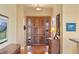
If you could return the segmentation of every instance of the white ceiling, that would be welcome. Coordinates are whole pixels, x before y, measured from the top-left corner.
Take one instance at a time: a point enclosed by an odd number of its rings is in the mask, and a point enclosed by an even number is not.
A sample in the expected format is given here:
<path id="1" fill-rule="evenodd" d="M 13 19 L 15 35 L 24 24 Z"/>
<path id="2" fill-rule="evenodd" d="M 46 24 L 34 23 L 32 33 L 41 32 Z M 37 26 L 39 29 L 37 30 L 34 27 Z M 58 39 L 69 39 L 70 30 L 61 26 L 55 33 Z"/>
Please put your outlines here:
<path id="1" fill-rule="evenodd" d="M 30 7 L 28 8 L 33 7 L 39 7 L 37 6 L 44 8 L 54 8 L 52 7 L 56 5 L 54 4 L 24 4 L 25 7 Z"/>

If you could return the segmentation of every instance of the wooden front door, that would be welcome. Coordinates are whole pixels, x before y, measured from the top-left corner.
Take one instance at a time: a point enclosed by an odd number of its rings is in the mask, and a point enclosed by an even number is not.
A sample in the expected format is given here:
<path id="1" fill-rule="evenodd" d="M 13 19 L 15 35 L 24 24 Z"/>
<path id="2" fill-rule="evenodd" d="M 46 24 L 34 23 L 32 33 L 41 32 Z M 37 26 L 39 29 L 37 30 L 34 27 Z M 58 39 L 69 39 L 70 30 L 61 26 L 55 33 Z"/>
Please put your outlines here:
<path id="1" fill-rule="evenodd" d="M 30 25 L 31 29 L 30 34 L 31 32 L 30 37 L 32 38 L 30 38 L 32 46 L 34 44 L 45 44 L 46 42 L 46 36 L 47 38 L 46 34 L 46 30 L 48 33 L 48 38 L 50 35 L 49 36 L 50 32 L 50 17 L 46 16 L 48 17 L 43 16 L 37 17 L 39 16 L 27 16 L 27 23 L 30 19 L 31 27 Z M 48 22 L 48 26 L 49 25 L 47 31 L 46 29 L 46 22 Z M 29 30 L 29 29 L 28 28 L 28 30 Z"/>

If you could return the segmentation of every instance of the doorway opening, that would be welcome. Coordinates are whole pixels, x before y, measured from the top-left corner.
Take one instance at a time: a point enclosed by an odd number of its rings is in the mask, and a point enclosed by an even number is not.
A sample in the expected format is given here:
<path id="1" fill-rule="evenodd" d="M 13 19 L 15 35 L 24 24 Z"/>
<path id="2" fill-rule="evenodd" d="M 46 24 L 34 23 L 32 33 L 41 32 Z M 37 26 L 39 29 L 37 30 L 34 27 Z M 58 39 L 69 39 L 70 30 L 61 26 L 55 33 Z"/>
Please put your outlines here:
<path id="1" fill-rule="evenodd" d="M 48 49 L 48 44 L 49 46 L 48 39 L 51 35 L 50 31 L 51 25 L 51 17 L 49 16 L 26 16 L 26 20 L 27 30 L 26 34 L 27 32 L 27 41 L 26 41 L 28 48 L 28 50 L 34 52 L 32 53 L 36 53 L 36 51 L 39 53 L 37 50 L 39 49 L 42 51 L 39 52 L 43 53 L 47 51 Z M 41 50 L 42 48 L 43 50 Z M 40 49 L 40 48 L 41 48 L 41 49 Z"/>

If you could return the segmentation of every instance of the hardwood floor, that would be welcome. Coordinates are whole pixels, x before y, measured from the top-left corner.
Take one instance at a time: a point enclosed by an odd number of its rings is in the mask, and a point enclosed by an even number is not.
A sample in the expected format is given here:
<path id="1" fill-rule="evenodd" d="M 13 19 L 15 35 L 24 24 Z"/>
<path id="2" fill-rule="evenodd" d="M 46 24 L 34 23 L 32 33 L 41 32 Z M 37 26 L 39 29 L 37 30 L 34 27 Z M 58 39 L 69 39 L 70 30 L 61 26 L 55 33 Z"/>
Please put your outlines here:
<path id="1" fill-rule="evenodd" d="M 44 45 L 33 45 L 31 46 L 27 46 L 27 48 L 23 49 L 21 49 L 21 54 L 48 54 L 48 46 Z"/>
<path id="2" fill-rule="evenodd" d="M 20 54 L 27 54 L 27 48 L 23 48 L 25 49 L 20 49 Z"/>
<path id="3" fill-rule="evenodd" d="M 44 45 L 32 45 L 32 54 L 46 54 L 44 53 L 48 51 L 46 51 L 46 46 Z"/>

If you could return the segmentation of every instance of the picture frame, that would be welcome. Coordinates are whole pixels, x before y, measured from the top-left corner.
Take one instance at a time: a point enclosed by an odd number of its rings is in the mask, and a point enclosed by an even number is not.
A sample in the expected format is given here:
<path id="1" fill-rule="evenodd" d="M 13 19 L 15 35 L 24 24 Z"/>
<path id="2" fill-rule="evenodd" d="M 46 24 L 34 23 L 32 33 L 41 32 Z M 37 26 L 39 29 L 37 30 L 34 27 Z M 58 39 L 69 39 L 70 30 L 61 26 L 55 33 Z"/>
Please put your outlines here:
<path id="1" fill-rule="evenodd" d="M 69 32 L 75 32 L 76 30 L 76 23 L 66 23 L 66 31 Z"/>
<path id="2" fill-rule="evenodd" d="M 7 36 L 7 30 L 8 18 L 7 16 L 0 14 L 0 44 L 1 44 L 8 41 Z"/>

